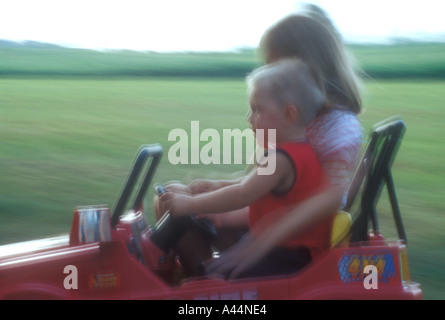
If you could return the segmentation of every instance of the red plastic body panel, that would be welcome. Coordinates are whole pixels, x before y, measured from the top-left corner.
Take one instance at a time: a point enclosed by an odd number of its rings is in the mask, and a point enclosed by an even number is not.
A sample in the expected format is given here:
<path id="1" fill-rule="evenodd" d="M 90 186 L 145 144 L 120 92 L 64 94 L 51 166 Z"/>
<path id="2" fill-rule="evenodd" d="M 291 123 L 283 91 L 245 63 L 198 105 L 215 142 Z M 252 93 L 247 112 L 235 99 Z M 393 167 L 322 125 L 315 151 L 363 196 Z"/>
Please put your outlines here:
<path id="1" fill-rule="evenodd" d="M 374 241 L 362 245 L 334 249 L 302 271 L 292 276 L 228 281 L 214 277 L 186 279 L 178 283 L 174 281 L 180 268 L 174 256 L 162 252 L 149 241 L 150 228 L 144 228 L 143 214 L 137 213 L 123 220 L 111 233 L 111 241 L 86 243 L 80 243 L 77 237 L 58 246 L 25 253 L 10 254 L 0 258 L 0 299 L 178 299 L 221 300 L 244 299 L 248 300 L 325 299 L 423 299 L 422 291 L 416 283 L 407 282 L 402 280 L 400 253 L 407 248 L 399 242 Z M 378 272 L 378 289 L 367 289 L 364 284 L 365 278 L 364 269 L 365 265 L 375 265 Z"/>

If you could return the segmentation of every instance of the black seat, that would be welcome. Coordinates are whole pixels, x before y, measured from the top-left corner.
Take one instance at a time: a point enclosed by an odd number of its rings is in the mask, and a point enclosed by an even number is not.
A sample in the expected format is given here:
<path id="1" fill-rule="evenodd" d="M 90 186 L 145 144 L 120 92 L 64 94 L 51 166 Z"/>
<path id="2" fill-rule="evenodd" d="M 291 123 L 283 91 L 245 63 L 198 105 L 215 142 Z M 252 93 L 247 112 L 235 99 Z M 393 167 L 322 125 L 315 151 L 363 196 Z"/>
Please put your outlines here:
<path id="1" fill-rule="evenodd" d="M 348 200 L 345 209 L 349 213 L 359 191 L 362 190 L 358 211 L 354 216 L 354 220 L 350 232 L 350 242 L 367 241 L 369 236 L 369 223 L 372 222 L 372 229 L 375 234 L 379 234 L 379 227 L 376 207 L 380 197 L 383 185 L 387 186 L 390 201 L 399 237 L 406 242 L 407 240 L 396 195 L 395 187 L 392 177 L 391 168 L 406 130 L 406 124 L 399 118 L 390 118 L 375 125 L 371 133 L 369 142 L 364 152 L 360 163 L 352 181 L 348 194 Z"/>

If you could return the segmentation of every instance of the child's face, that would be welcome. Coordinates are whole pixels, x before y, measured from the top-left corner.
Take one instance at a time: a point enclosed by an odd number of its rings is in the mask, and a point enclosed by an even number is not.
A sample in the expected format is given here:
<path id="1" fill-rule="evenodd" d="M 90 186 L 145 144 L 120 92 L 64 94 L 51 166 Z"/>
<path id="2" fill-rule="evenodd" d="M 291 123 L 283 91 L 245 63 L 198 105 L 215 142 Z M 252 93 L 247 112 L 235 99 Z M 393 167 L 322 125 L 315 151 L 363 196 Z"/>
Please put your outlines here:
<path id="1" fill-rule="evenodd" d="M 271 96 L 268 91 L 254 85 L 249 97 L 250 109 L 247 116 L 247 119 L 256 137 L 256 130 L 263 129 L 264 133 L 265 141 L 267 141 L 267 134 L 269 129 L 275 129 L 277 141 L 279 137 L 279 130 L 284 126 L 285 115 L 283 110 Z"/>

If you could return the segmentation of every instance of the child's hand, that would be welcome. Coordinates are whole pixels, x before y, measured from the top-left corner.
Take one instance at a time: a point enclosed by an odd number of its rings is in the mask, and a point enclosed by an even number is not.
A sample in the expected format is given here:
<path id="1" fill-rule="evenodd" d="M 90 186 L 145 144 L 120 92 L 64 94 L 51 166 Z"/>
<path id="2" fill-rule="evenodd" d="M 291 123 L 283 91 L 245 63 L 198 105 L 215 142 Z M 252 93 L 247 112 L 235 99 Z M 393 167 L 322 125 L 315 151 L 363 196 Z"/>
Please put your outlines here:
<path id="1" fill-rule="evenodd" d="M 159 197 L 160 202 L 159 204 L 163 212 L 169 211 L 175 217 L 189 215 L 193 214 L 193 196 L 185 193 L 168 191 Z"/>
<path id="2" fill-rule="evenodd" d="M 192 195 L 193 194 L 197 194 L 212 191 L 218 188 L 219 186 L 217 182 L 218 181 L 203 179 L 196 179 L 189 184 L 188 188 Z"/>
<path id="3" fill-rule="evenodd" d="M 190 188 L 186 185 L 185 185 L 181 183 L 176 182 L 167 184 L 165 189 L 168 191 L 176 192 L 181 193 L 186 193 L 190 194 Z"/>
<path id="4" fill-rule="evenodd" d="M 211 259 L 204 262 L 204 265 L 206 274 L 213 274 L 220 275 L 226 278 L 235 278 L 239 273 L 237 269 L 239 265 L 244 259 L 248 258 L 251 252 L 249 252 L 250 246 L 254 240 L 254 238 L 248 234 L 241 239 L 241 240 L 231 247 L 220 254 L 219 258 L 215 259 Z"/>
<path id="5" fill-rule="evenodd" d="M 167 210 L 164 206 L 158 194 L 155 194 L 153 199 L 154 209 L 155 216 L 157 220 L 159 220 Z M 188 186 L 178 182 L 170 182 L 165 188 L 166 191 L 170 191 L 180 193 L 185 193 L 190 194 L 190 190 L 189 190 Z"/>

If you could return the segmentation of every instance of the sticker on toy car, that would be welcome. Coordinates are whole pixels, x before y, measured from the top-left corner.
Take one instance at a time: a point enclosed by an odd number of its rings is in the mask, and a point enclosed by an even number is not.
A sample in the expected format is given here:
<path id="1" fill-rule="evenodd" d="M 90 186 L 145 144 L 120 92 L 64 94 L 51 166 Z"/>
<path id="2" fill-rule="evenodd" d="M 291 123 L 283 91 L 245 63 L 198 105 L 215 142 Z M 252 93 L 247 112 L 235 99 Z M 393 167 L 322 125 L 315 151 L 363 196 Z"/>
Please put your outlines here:
<path id="1" fill-rule="evenodd" d="M 344 252 L 338 260 L 338 273 L 340 280 L 344 283 L 363 282 L 366 276 L 365 272 L 365 268 L 371 265 L 376 267 L 379 282 L 388 283 L 391 279 L 396 277 L 395 259 L 393 253 L 376 253 L 356 254 L 358 253 Z"/>

